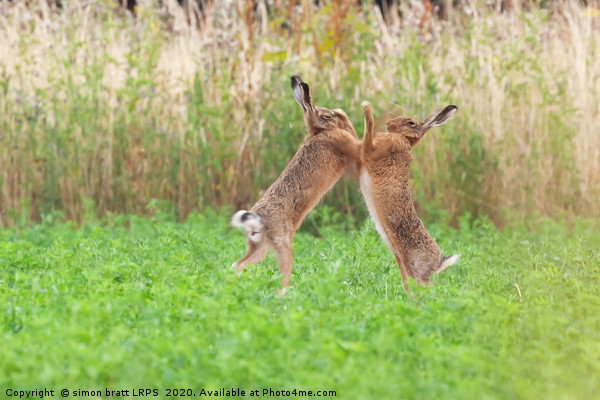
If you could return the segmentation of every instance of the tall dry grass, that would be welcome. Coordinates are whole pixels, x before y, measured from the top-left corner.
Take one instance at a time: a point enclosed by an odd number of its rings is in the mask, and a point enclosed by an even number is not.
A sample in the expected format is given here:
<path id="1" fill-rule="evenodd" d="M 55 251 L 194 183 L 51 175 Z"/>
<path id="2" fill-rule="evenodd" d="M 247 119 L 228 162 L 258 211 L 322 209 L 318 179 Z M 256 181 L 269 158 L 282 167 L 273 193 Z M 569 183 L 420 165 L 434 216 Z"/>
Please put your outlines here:
<path id="1" fill-rule="evenodd" d="M 598 216 L 600 188 L 600 58 L 597 53 L 599 21 L 596 9 L 568 1 L 552 8 L 524 7 L 510 14 L 474 1 L 448 11 L 449 21 L 437 21 L 417 1 L 403 6 L 401 15 L 392 12 L 386 24 L 377 7 L 358 8 L 354 2 L 332 1 L 319 8 L 306 1 L 301 7 L 280 0 L 268 8 L 263 1 L 221 1 L 202 19 L 193 19 L 172 0 L 157 8 L 152 1 L 141 2 L 136 19 L 110 1 L 65 2 L 61 9 L 42 0 L 28 4 L 0 2 L 0 224 L 34 220 L 58 208 L 78 222 L 88 213 L 124 212 L 149 213 L 159 200 L 183 218 L 192 210 L 225 205 L 243 207 L 254 201 L 282 170 L 305 134 L 301 114 L 291 95 L 288 76 L 299 73 L 312 87 L 317 105 L 345 108 L 361 132 L 360 100 L 371 99 L 380 117 L 401 112 L 422 116 L 445 103 L 456 103 L 461 109 L 451 123 L 431 133 L 418 149 L 414 166 L 414 187 L 422 215 L 442 219 L 469 212 L 473 215 L 487 214 L 499 222 L 508 217 L 560 214 Z M 356 184 L 343 181 L 323 200 L 331 207 L 356 215 L 365 215 Z"/>

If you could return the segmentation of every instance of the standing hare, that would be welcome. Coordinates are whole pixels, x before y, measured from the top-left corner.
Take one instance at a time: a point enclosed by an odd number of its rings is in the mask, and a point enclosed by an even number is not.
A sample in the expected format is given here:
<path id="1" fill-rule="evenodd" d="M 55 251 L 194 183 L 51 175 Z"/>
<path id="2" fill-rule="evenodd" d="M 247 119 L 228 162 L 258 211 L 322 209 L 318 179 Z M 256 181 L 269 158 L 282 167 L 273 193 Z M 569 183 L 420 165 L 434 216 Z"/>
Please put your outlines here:
<path id="1" fill-rule="evenodd" d="M 278 178 L 267 190 L 262 197 L 249 211 L 241 210 L 234 215 L 231 221 L 232 226 L 244 228 L 247 239 L 247 252 L 245 256 L 233 264 L 232 268 L 242 272 L 247 266 L 261 261 L 269 248 L 273 249 L 277 258 L 280 271 L 283 275 L 281 294 L 289 284 L 292 267 L 292 238 L 306 215 L 342 175 L 346 171 L 358 173 L 360 158 L 360 141 L 347 115 L 340 109 L 331 110 L 314 106 L 308 85 L 302 81 L 300 77 L 292 76 L 291 81 L 293 96 L 302 108 L 308 135 L 301 144 L 297 152 Z"/>
<path id="2" fill-rule="evenodd" d="M 454 114 L 457 109 L 455 105 L 450 105 L 433 113 L 422 122 L 413 118 L 399 117 L 386 122 L 386 133 L 374 133 L 374 124 L 371 104 L 363 101 L 362 105 L 365 121 L 365 130 L 361 150 L 361 162 L 360 187 L 371 216 L 378 232 L 395 257 L 400 271 L 405 291 L 407 277 L 413 277 L 420 283 L 427 283 L 433 272 L 439 272 L 458 261 L 459 255 L 442 257 L 440 248 L 436 242 L 426 231 L 415 210 L 409 184 L 409 177 L 412 155 L 412 149 L 423 137 L 428 130 L 443 123 Z"/>

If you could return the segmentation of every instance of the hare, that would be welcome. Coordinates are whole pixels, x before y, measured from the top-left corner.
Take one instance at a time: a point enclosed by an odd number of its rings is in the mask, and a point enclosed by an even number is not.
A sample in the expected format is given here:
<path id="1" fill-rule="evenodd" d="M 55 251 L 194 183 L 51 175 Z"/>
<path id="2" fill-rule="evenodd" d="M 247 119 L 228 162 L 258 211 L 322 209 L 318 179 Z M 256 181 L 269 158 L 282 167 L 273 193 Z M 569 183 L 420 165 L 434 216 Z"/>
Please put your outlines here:
<path id="1" fill-rule="evenodd" d="M 241 210 L 235 213 L 231 221 L 231 226 L 244 228 L 247 239 L 247 254 L 231 266 L 240 273 L 249 265 L 261 262 L 269 248 L 274 250 L 283 277 L 281 294 L 288 285 L 292 269 L 292 238 L 306 215 L 342 175 L 346 170 L 358 176 L 360 157 L 360 142 L 352 124 L 346 114 L 340 109 L 331 110 L 314 106 L 308 85 L 298 76 L 292 76 L 291 81 L 293 96 L 302 109 L 308 134 L 301 144 L 297 152 L 278 178 L 267 190 L 262 197 L 249 211 Z"/>
<path id="2" fill-rule="evenodd" d="M 452 116 L 457 109 L 455 105 L 450 105 L 433 113 L 422 122 L 413 118 L 399 117 L 386 122 L 386 133 L 374 133 L 374 124 L 371 104 L 363 101 L 362 106 L 365 122 L 365 131 L 361 148 L 361 160 L 360 187 L 371 216 L 375 223 L 376 229 L 395 256 L 401 275 L 405 291 L 407 291 L 406 281 L 407 277 L 413 277 L 420 283 L 427 283 L 433 272 L 439 272 L 458 261 L 459 255 L 442 257 L 440 248 L 436 242 L 426 231 L 415 210 L 409 184 L 409 177 L 412 155 L 412 149 L 423 137 L 428 130 L 443 123 Z"/>

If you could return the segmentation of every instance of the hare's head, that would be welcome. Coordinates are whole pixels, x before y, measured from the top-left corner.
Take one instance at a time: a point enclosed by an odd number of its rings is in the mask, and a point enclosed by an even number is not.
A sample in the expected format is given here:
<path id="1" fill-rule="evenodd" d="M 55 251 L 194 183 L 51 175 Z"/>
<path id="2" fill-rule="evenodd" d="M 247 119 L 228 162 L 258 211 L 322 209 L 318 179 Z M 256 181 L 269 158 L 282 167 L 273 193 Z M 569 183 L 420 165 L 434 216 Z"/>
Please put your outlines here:
<path id="1" fill-rule="evenodd" d="M 339 129 L 343 130 L 357 137 L 356 131 L 345 112 L 340 109 L 329 109 L 315 106 L 312 99 L 309 86 L 298 76 L 291 77 L 291 85 L 294 98 L 302 108 L 306 126 L 310 135 L 314 135 L 323 131 Z"/>
<path id="2" fill-rule="evenodd" d="M 401 117 L 395 118 L 386 122 L 386 128 L 387 132 L 404 136 L 409 142 L 411 147 L 414 147 L 423 137 L 428 130 L 443 123 L 451 117 L 457 109 L 453 104 L 432 113 L 423 121 L 413 118 Z"/>

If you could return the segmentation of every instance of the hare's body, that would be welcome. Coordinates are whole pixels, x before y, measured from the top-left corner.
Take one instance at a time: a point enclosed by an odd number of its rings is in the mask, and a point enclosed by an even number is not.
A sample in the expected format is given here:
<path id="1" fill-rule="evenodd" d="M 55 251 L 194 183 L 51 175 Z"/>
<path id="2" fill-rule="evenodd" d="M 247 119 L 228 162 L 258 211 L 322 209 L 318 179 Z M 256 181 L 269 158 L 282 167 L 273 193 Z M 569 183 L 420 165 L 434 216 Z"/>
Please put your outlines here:
<path id="1" fill-rule="evenodd" d="M 386 123 L 388 132 L 375 134 L 373 130 L 373 118 L 370 104 L 366 103 L 362 107 L 365 115 L 365 132 L 361 153 L 362 167 L 360 177 L 361 190 L 370 213 L 383 240 L 394 254 L 403 279 L 413 277 L 420 283 L 428 282 L 433 272 L 440 271 L 458 260 L 457 256 L 443 258 L 439 247 L 436 242 L 426 231 L 415 210 L 409 184 L 409 179 L 412 156 L 412 149 L 430 127 L 440 124 L 452 115 L 456 108 L 452 106 L 432 115 L 424 123 L 410 118 L 397 118 Z"/>
<path id="2" fill-rule="evenodd" d="M 362 163 L 363 167 L 361 172 L 360 181 L 361 190 L 379 234 L 396 257 L 400 258 L 399 267 L 404 276 L 408 275 L 420 282 L 427 282 L 432 271 L 439 267 L 441 258 L 441 250 L 435 241 L 426 231 L 415 210 L 409 184 L 409 177 L 411 161 L 411 153 L 410 148 L 406 149 L 402 141 L 394 140 L 393 134 L 377 134 L 373 142 L 374 151 L 364 157 Z"/>
<path id="3" fill-rule="evenodd" d="M 250 212 L 260 215 L 267 236 L 277 237 L 276 232 L 295 232 L 298 228 L 306 215 L 348 168 L 350 159 L 347 154 L 353 151 L 358 155 L 358 149 L 347 148 L 345 153 L 337 150 L 341 147 L 348 147 L 349 141 L 348 133 L 340 130 L 323 132 L 306 138 L 300 146 L 297 152 L 278 178 L 253 207 Z"/>
<path id="4" fill-rule="evenodd" d="M 344 112 L 338 109 L 330 110 L 313 106 L 308 86 L 297 77 L 292 77 L 292 85 L 294 96 L 303 109 L 305 120 L 309 135 L 304 139 L 297 152 L 276 181 L 269 188 L 258 202 L 248 211 L 237 211 L 232 220 L 232 225 L 245 228 L 248 246 L 247 254 L 231 266 L 241 272 L 246 266 L 261 261 L 269 248 L 273 249 L 278 260 L 280 271 L 284 276 L 282 283 L 283 288 L 287 287 L 290 278 L 292 265 L 292 242 L 293 236 L 307 214 L 342 175 L 346 171 L 356 170 L 360 159 L 360 143 L 350 121 Z"/>

